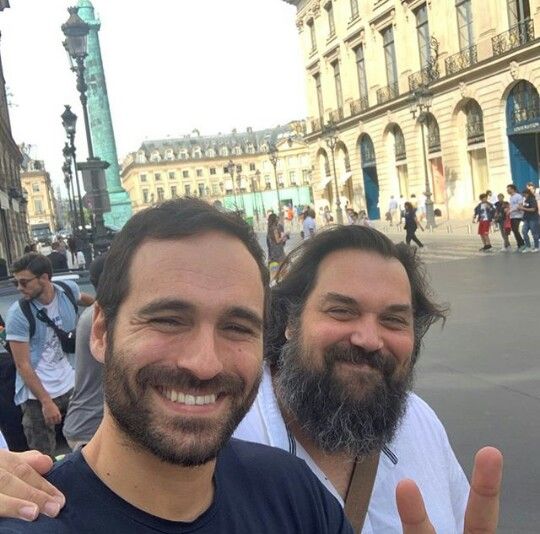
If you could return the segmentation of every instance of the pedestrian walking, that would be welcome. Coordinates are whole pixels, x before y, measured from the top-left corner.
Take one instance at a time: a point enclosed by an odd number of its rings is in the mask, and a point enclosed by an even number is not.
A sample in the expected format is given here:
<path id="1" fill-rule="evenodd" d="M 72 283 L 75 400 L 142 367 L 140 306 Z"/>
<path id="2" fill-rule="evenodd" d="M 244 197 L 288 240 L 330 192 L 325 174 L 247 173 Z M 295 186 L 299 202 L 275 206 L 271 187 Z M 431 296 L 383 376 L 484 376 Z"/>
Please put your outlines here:
<path id="1" fill-rule="evenodd" d="M 517 244 L 517 251 L 520 252 L 524 250 L 525 246 L 525 242 L 520 232 L 520 225 L 523 219 L 524 212 L 518 208 L 523 204 L 523 196 L 517 192 L 517 187 L 513 184 L 509 184 L 507 187 L 507 192 L 510 197 L 509 202 L 510 207 L 509 212 L 511 223 L 511 229 Z"/>
<path id="2" fill-rule="evenodd" d="M 315 212 L 312 208 L 308 208 L 304 218 L 303 225 L 303 239 L 305 240 L 310 238 L 314 235 L 316 231 Z"/>
<path id="3" fill-rule="evenodd" d="M 535 197 L 535 193 L 528 188 L 523 191 L 523 202 L 519 208 L 523 213 L 523 221 L 522 232 L 525 244 L 525 248 L 520 252 L 525 253 L 531 252 L 536 254 L 539 250 L 539 234 L 540 230 L 539 225 L 539 218 L 538 203 Z M 531 232 L 533 239 L 533 245 L 531 248 L 531 243 L 529 235 L 529 231 Z"/>
<path id="4" fill-rule="evenodd" d="M 268 254 L 268 264 L 271 275 L 271 281 L 273 281 L 278 271 L 286 256 L 284 249 L 288 236 L 285 232 L 282 224 L 280 223 L 276 214 L 272 213 L 268 216 L 267 227 L 267 234 L 266 238 Z"/>
<path id="5" fill-rule="evenodd" d="M 390 226 L 393 226 L 394 220 L 395 217 L 398 211 L 399 205 L 398 207 L 398 202 L 392 194 L 389 201 L 388 208 Z"/>
<path id="6" fill-rule="evenodd" d="M 419 239 L 415 236 L 418 226 L 423 232 L 424 229 L 418 220 L 416 213 L 416 209 L 411 202 L 407 201 L 404 205 L 404 215 L 403 217 L 405 221 L 404 229 L 406 230 L 406 242 L 409 246 L 412 240 L 417 244 L 419 248 L 423 248 L 424 246 Z"/>
<path id="7" fill-rule="evenodd" d="M 509 236 L 511 229 L 511 224 L 509 216 L 509 203 L 504 200 L 504 196 L 502 193 L 497 195 L 497 202 L 494 204 L 495 212 L 493 221 L 497 226 L 500 232 L 503 243 L 501 247 L 501 252 L 506 252 L 510 250 Z"/>
<path id="8" fill-rule="evenodd" d="M 495 209 L 493 205 L 489 202 L 487 193 L 484 193 L 479 196 L 479 204 L 474 208 L 473 223 L 478 222 L 478 233 L 481 239 L 483 245 L 480 249 L 480 251 L 485 252 L 490 251 L 492 247 L 489 236 L 489 232 L 491 227 L 491 223 L 494 217 Z"/>
<path id="9" fill-rule="evenodd" d="M 53 272 L 64 271 L 68 271 L 68 264 L 66 255 L 60 251 L 60 244 L 57 242 L 53 242 L 51 246 L 52 252 L 47 256 L 50 261 L 52 266 Z"/>

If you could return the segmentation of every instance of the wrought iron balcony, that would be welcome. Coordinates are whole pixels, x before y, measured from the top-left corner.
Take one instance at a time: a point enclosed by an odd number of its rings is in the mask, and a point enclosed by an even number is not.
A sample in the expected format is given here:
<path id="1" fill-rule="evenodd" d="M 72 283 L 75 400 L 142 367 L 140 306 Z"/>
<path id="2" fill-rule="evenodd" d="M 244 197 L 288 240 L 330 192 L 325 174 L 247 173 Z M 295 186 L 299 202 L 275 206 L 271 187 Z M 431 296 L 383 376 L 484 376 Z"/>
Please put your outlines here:
<path id="1" fill-rule="evenodd" d="M 321 130 L 321 119 L 319 118 L 314 118 L 310 120 L 311 130 L 312 133 L 317 132 Z"/>
<path id="2" fill-rule="evenodd" d="M 446 75 L 452 75 L 462 71 L 470 67 L 478 62 L 477 45 L 474 45 L 460 52 L 449 57 L 445 61 Z"/>
<path id="3" fill-rule="evenodd" d="M 485 140 L 484 128 L 482 120 L 468 120 L 466 125 L 467 135 L 467 139 L 469 144 L 483 143 Z"/>
<path id="4" fill-rule="evenodd" d="M 342 107 L 340 107 L 335 110 L 334 110 L 329 113 L 329 117 L 331 122 L 336 123 L 342 120 L 344 116 Z"/>
<path id="5" fill-rule="evenodd" d="M 398 97 L 399 95 L 399 88 L 398 81 L 385 87 L 384 87 L 377 90 L 377 98 L 378 104 L 383 104 Z"/>
<path id="6" fill-rule="evenodd" d="M 520 47 L 530 42 L 535 39 L 534 24 L 533 19 L 526 19 L 507 31 L 492 38 L 492 47 L 494 56 L 499 56 L 505 53 Z"/>
<path id="7" fill-rule="evenodd" d="M 440 75 L 438 64 L 436 61 L 431 63 L 419 71 L 408 76 L 409 90 L 414 91 L 421 87 L 427 87 L 431 83 L 439 79 Z"/>
<path id="8" fill-rule="evenodd" d="M 368 97 L 361 97 L 360 99 L 354 100 L 354 101 L 350 103 L 350 112 L 351 116 L 355 116 L 368 109 L 369 106 Z"/>

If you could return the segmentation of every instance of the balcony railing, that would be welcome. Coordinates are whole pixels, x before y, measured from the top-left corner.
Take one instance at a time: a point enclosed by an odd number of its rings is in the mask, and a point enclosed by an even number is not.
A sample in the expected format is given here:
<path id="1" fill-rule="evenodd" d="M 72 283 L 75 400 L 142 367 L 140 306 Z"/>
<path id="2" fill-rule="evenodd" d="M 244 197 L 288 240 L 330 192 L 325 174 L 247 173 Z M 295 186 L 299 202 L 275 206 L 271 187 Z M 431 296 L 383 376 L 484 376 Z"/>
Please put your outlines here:
<path id="1" fill-rule="evenodd" d="M 399 95 L 399 89 L 398 82 L 394 83 L 384 87 L 377 90 L 377 98 L 378 104 L 383 104 L 398 97 Z"/>
<path id="2" fill-rule="evenodd" d="M 532 19 L 526 19 L 511 29 L 492 38 L 492 47 L 494 56 L 499 56 L 526 44 L 535 39 L 534 24 Z"/>
<path id="3" fill-rule="evenodd" d="M 474 45 L 460 52 L 449 57 L 445 61 L 446 75 L 452 75 L 462 71 L 470 67 L 478 62 L 477 45 Z"/>
<path id="4" fill-rule="evenodd" d="M 431 63 L 419 71 L 408 76 L 409 90 L 414 91 L 421 87 L 427 87 L 431 83 L 439 79 L 440 75 L 437 61 Z"/>
<path id="5" fill-rule="evenodd" d="M 312 133 L 317 132 L 321 130 L 321 119 L 319 118 L 313 118 L 315 119 L 311 119 L 310 123 L 311 127 L 311 131 Z"/>
<path id="6" fill-rule="evenodd" d="M 351 116 L 355 116 L 368 109 L 369 106 L 368 97 L 362 97 L 359 99 L 355 100 L 350 103 L 350 112 Z"/>
<path id="7" fill-rule="evenodd" d="M 342 107 L 340 107 L 335 110 L 331 111 L 329 114 L 330 121 L 336 123 L 342 120 L 344 116 Z"/>

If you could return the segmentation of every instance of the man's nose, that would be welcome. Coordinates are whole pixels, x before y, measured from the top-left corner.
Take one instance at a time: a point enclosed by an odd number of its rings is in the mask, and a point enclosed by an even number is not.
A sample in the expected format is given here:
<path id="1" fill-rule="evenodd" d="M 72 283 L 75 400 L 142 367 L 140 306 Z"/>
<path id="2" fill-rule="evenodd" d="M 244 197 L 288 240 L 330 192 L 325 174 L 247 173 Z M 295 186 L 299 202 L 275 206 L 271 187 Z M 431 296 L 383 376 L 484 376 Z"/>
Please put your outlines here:
<path id="1" fill-rule="evenodd" d="M 219 352 L 215 334 L 213 327 L 200 327 L 193 331 L 183 346 L 177 359 L 177 363 L 178 367 L 186 369 L 201 380 L 209 380 L 213 378 L 223 371 L 222 355 Z"/>
<path id="2" fill-rule="evenodd" d="M 352 331 L 350 337 L 350 343 L 354 346 L 360 347 L 367 352 L 374 352 L 383 348 L 383 340 L 381 331 L 381 327 L 376 316 L 371 314 L 366 314 L 354 322 Z"/>

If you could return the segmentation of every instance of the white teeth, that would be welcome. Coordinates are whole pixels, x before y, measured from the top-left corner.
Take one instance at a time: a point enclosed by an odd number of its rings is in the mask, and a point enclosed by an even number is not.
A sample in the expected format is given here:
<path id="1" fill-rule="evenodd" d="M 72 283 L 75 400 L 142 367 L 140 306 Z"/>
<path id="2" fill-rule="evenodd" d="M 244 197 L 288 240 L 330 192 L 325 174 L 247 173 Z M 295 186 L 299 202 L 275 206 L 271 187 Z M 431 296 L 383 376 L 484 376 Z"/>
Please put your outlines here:
<path id="1" fill-rule="evenodd" d="M 206 395 L 196 396 L 169 389 L 162 389 L 162 392 L 165 397 L 174 402 L 192 406 L 195 405 L 201 405 L 214 404 L 217 398 L 215 394 L 210 395 Z"/>

